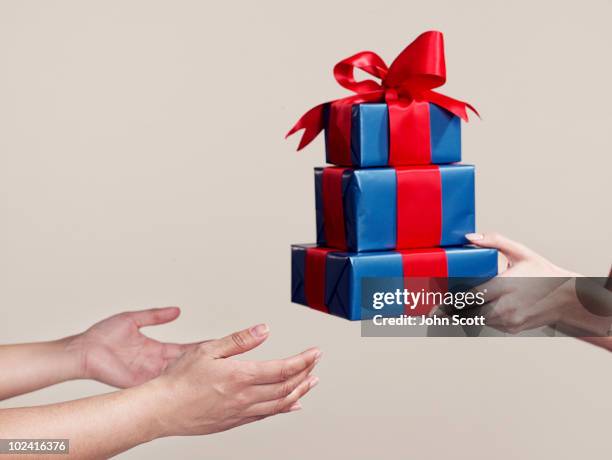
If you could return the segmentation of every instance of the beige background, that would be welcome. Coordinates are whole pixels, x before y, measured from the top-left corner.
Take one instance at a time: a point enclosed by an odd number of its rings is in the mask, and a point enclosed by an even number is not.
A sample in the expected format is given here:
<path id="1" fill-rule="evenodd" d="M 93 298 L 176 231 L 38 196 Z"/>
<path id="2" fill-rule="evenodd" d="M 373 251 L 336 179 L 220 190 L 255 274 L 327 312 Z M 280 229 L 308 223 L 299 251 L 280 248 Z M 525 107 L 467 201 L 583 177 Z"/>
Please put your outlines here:
<path id="1" fill-rule="evenodd" d="M 299 2 L 73 1 L 0 1 L 0 336 L 2 343 L 54 338 L 80 331 L 98 319 L 127 308 L 179 304 L 184 315 L 174 324 L 149 331 L 157 338 L 188 341 L 216 336 L 265 320 L 272 326 L 271 339 L 254 357 L 276 357 L 319 344 L 325 355 L 319 370 L 321 385 L 304 401 L 305 411 L 210 437 L 159 440 L 125 454 L 124 458 L 304 459 L 323 458 L 470 458 L 602 458 L 610 454 L 612 355 L 571 339 L 362 339 L 357 325 L 289 304 L 289 244 L 314 240 L 313 166 L 323 164 L 321 139 L 300 155 L 293 152 L 298 140 L 283 141 L 284 132 L 311 105 L 347 94 L 332 80 L 331 69 L 336 61 L 363 49 L 373 49 L 389 61 L 420 32 L 434 27 L 446 32 L 448 80 L 444 93 L 473 102 L 484 116 L 464 129 L 464 160 L 477 165 L 478 229 L 500 231 L 529 245 L 561 265 L 589 275 L 604 275 L 609 270 L 612 222 L 609 204 L 611 157 L 611 2 L 308 1 Z M 1 404 L 37 404 L 109 391 L 97 383 L 72 382 Z"/>

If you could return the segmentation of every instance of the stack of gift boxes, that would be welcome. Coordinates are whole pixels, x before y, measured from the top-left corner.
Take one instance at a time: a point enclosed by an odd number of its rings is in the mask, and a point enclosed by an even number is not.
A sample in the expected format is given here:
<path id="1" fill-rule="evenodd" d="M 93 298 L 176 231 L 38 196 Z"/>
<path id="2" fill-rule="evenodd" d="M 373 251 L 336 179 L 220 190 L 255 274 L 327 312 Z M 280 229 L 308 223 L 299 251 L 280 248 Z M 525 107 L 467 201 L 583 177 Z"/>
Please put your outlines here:
<path id="1" fill-rule="evenodd" d="M 292 246 L 292 301 L 325 312 L 352 320 L 369 318 L 373 307 L 364 293 L 363 280 L 378 279 L 387 292 L 406 289 L 412 279 L 430 278 L 445 279 L 487 279 L 497 275 L 497 251 L 490 249 L 466 246 L 465 234 L 475 232 L 475 170 L 473 165 L 458 164 L 461 160 L 461 119 L 450 111 L 428 100 L 411 100 L 398 106 L 392 101 L 355 103 L 351 99 L 320 105 L 322 127 L 325 131 L 326 162 L 337 166 L 314 168 L 317 244 Z M 411 315 L 426 314 L 431 306 L 403 308 L 399 313 Z M 398 309 L 387 309 L 375 313 L 397 316 Z"/>

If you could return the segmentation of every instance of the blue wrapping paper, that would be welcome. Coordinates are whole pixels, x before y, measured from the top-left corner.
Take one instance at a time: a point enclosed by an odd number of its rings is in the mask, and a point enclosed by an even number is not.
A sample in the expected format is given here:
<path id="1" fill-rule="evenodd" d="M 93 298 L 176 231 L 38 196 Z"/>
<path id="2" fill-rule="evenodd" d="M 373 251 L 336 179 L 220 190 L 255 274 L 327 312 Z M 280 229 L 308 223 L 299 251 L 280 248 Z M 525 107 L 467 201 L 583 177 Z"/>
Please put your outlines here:
<path id="1" fill-rule="evenodd" d="M 292 262 L 291 296 L 292 302 L 309 306 L 307 299 L 307 282 L 319 282 L 323 288 L 324 303 L 328 313 L 351 320 L 359 320 L 371 317 L 372 309 L 368 310 L 367 293 L 362 293 L 362 280 L 366 278 L 381 278 L 378 287 L 382 286 L 390 292 L 404 287 L 404 271 L 401 252 L 387 251 L 368 253 L 329 252 L 326 256 L 324 270 L 310 275 L 316 279 L 309 279 L 306 275 L 307 251 L 317 245 L 292 245 Z M 444 249 L 449 287 L 454 279 L 460 279 L 463 284 L 466 279 L 474 279 L 473 285 L 478 284 L 497 275 L 498 255 L 496 249 L 478 248 L 466 246 Z M 387 316 L 397 316 L 402 311 L 391 309 L 375 311 Z"/>
<path id="2" fill-rule="evenodd" d="M 434 168 L 439 168 L 441 203 L 437 204 L 441 214 L 441 223 L 438 234 L 432 237 L 428 244 L 398 245 L 398 222 L 402 225 L 410 225 L 416 228 L 428 226 L 428 215 L 398 216 L 396 171 L 394 168 L 346 169 L 342 175 L 342 213 L 327 218 L 342 219 L 345 233 L 345 245 L 329 244 L 326 234 L 326 214 L 324 210 L 326 197 L 323 191 L 323 180 L 324 168 L 315 168 L 315 192 L 317 239 L 317 244 L 356 252 L 394 249 L 399 248 L 463 245 L 468 242 L 464 235 L 475 231 L 475 189 L 474 181 L 475 171 L 473 165 L 442 165 Z M 420 166 L 401 168 L 401 169 L 419 171 Z M 423 198 L 415 197 L 417 201 Z"/>

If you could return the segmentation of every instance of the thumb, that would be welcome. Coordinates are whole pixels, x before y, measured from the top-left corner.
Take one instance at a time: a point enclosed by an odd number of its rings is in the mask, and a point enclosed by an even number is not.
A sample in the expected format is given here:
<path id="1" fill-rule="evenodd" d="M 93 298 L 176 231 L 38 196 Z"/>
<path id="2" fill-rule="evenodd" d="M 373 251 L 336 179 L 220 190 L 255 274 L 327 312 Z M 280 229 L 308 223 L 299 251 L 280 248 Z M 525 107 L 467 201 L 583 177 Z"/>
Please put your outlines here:
<path id="1" fill-rule="evenodd" d="M 180 308 L 176 307 L 164 307 L 160 308 L 153 308 L 144 310 L 127 312 L 127 314 L 136 324 L 139 328 L 147 326 L 158 325 L 170 322 L 177 318 L 180 314 Z"/>
<path id="2" fill-rule="evenodd" d="M 207 342 L 201 345 L 205 352 L 216 358 L 224 358 L 244 353 L 258 346 L 265 341 L 269 334 L 269 327 L 265 324 L 259 324 L 259 325 L 234 333 L 225 337 Z"/>
<path id="3" fill-rule="evenodd" d="M 470 233 L 465 235 L 465 236 L 471 243 L 480 247 L 491 248 L 497 249 L 505 255 L 512 264 L 522 260 L 533 257 L 535 253 L 523 245 L 497 233 L 487 233 L 483 234 L 479 233 Z"/>

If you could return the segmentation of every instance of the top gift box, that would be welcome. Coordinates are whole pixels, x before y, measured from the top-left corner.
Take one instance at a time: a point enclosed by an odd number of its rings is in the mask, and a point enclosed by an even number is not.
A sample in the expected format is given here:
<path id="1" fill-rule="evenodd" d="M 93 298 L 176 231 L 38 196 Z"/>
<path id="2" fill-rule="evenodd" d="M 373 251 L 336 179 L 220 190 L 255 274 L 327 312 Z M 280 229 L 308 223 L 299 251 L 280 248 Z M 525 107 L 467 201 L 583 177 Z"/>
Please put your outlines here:
<path id="1" fill-rule="evenodd" d="M 461 133 L 460 118 L 437 105 L 424 102 L 414 102 L 411 106 L 413 120 L 410 123 L 410 129 L 399 133 L 400 139 L 404 145 L 391 152 L 390 147 L 390 139 L 389 118 L 394 108 L 383 103 L 370 103 L 347 105 L 328 105 L 325 109 L 325 131 L 326 161 L 332 164 L 360 168 L 386 166 L 400 166 L 455 163 L 461 161 Z M 350 133 L 345 133 L 341 126 L 336 125 L 337 120 L 351 117 Z M 344 111 L 348 113 L 338 113 Z"/>
<path id="2" fill-rule="evenodd" d="M 376 53 L 363 51 L 339 62 L 334 68 L 334 76 L 338 83 L 357 94 L 318 105 L 304 114 L 289 132 L 288 136 L 300 130 L 304 130 L 298 150 L 306 146 L 324 129 L 327 162 L 338 165 L 357 167 L 400 166 L 453 163 L 461 160 L 461 143 L 460 120 L 468 121 L 467 108 L 478 114 L 470 104 L 446 96 L 432 90 L 446 83 L 443 36 L 441 32 L 431 31 L 422 34 L 402 51 L 389 67 Z M 353 74 L 357 68 L 377 78 L 380 82 L 371 79 L 356 81 Z"/>

